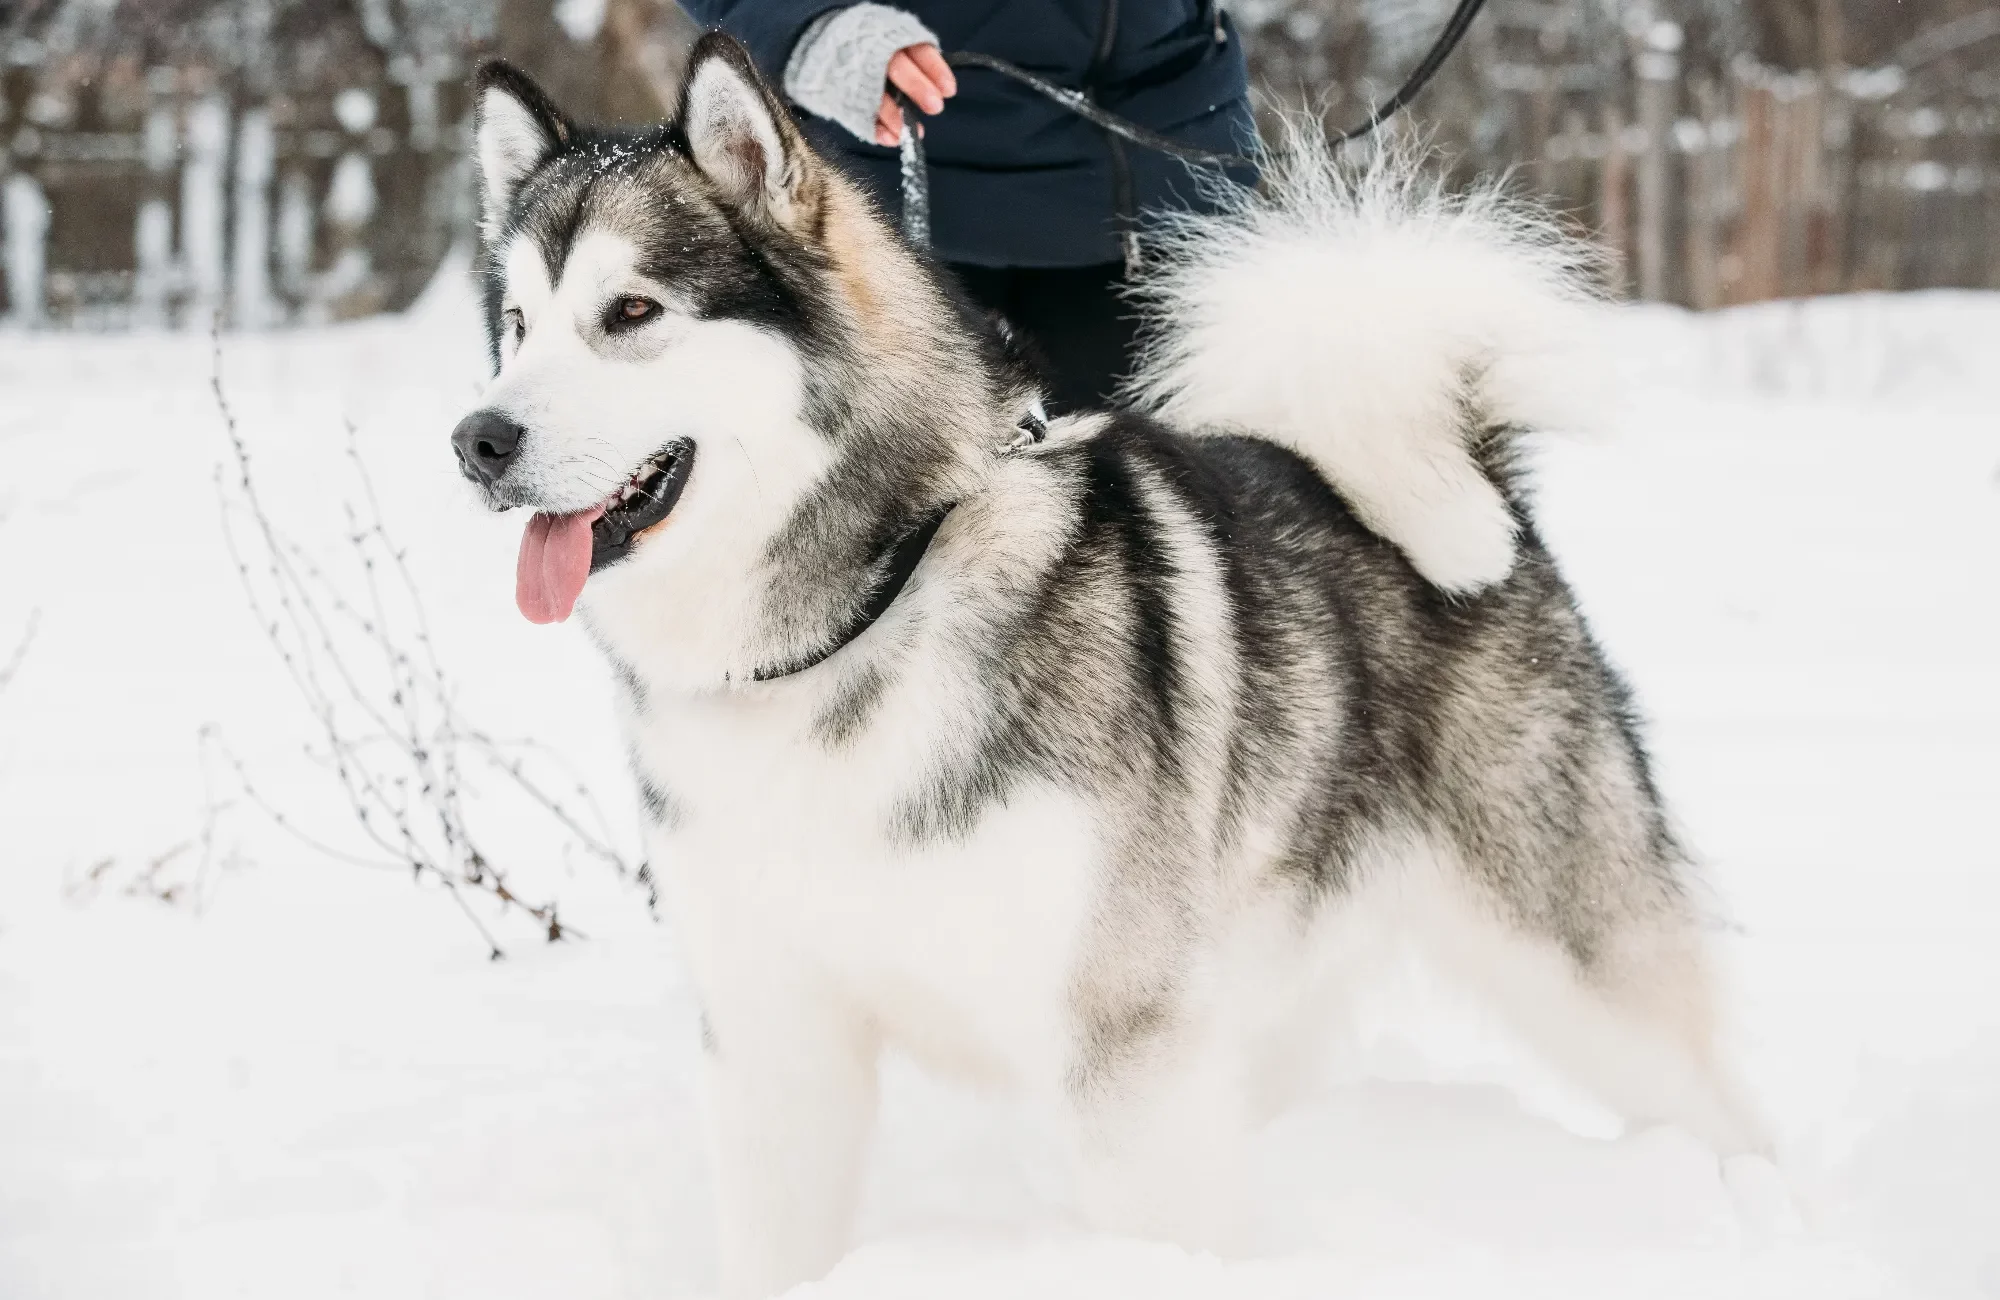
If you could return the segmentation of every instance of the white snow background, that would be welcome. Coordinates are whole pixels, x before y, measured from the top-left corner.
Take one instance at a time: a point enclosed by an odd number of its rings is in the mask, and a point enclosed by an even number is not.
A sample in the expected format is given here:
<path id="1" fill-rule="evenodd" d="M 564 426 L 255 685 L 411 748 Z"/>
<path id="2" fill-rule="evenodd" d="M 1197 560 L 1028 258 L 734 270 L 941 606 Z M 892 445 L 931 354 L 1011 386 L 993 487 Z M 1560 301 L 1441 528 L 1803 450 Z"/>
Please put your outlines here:
<path id="1" fill-rule="evenodd" d="M 1606 318 L 1628 399 L 1602 439 L 1552 445 L 1542 457 L 1540 516 L 1600 634 L 1649 714 L 1663 784 L 1738 930 L 1728 941 L 1732 1003 L 1749 1073 L 1777 1120 L 1803 1226 L 1730 1195 L 1707 1152 L 1672 1131 L 1629 1133 L 1499 1038 L 1474 1010 L 1399 963 L 1364 997 L 1358 1040 L 1318 1101 L 1259 1137 L 1262 1255 L 1229 1263 L 1085 1233 L 1066 1207 L 1062 1158 L 1047 1117 L 890 1067 L 859 1246 L 813 1297 L 968 1297 L 2000 1297 L 2000 296 L 1929 295 L 1769 305 L 1706 317 L 1624 308 Z M 518 919 L 491 920 L 509 956 L 498 962 L 441 890 L 306 850 L 243 801 L 197 739 L 213 723 L 274 802 L 327 838 L 353 843 L 331 775 L 303 753 L 314 726 L 248 611 L 223 544 L 213 472 L 227 457 L 204 337 L 0 336 L 0 663 L 38 610 L 37 632 L 0 704 L 0 1298 L 675 1297 L 714 1285 L 694 1005 L 643 891 L 535 837 L 502 786 L 472 791 L 525 895 L 556 898 L 584 939 L 549 945 Z M 223 338 L 224 371 L 260 484 L 286 531 L 328 562 L 342 557 L 350 420 L 470 718 L 554 746 L 598 794 L 628 849 L 639 841 L 604 668 L 576 628 L 532 628 L 511 607 L 518 519 L 486 516 L 457 481 L 445 436 L 479 389 L 484 362 L 469 296 L 446 276 L 411 314 L 324 330 Z M 185 843 L 152 880 L 181 886 L 172 905 L 133 888 L 157 856 Z"/>

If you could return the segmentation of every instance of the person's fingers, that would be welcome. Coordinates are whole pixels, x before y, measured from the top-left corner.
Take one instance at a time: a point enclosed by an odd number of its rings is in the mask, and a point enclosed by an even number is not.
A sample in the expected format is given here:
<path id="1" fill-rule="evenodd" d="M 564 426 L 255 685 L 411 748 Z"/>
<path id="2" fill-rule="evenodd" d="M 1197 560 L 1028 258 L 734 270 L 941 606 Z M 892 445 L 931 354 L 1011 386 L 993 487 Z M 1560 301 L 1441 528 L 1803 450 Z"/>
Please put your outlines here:
<path id="1" fill-rule="evenodd" d="M 910 56 L 908 50 L 899 51 L 891 58 L 887 72 L 889 81 L 911 98 L 918 108 L 927 114 L 937 114 L 943 110 L 943 97 L 939 88 Z"/>
<path id="2" fill-rule="evenodd" d="M 885 92 L 882 97 L 876 121 L 875 142 L 888 148 L 896 146 L 899 140 L 902 124 L 902 115 L 899 106 L 891 95 Z"/>
<path id="3" fill-rule="evenodd" d="M 945 98 L 954 97 L 957 88 L 955 74 L 936 45 L 923 44 L 907 47 L 905 51 L 920 70 L 925 73 Z"/>
<path id="4" fill-rule="evenodd" d="M 900 141 L 903 119 L 899 104 L 885 94 L 883 105 L 879 110 L 875 128 L 875 142 L 888 147 L 896 147 Z M 916 126 L 917 133 L 921 138 L 925 133 L 923 124 L 919 122 Z"/>

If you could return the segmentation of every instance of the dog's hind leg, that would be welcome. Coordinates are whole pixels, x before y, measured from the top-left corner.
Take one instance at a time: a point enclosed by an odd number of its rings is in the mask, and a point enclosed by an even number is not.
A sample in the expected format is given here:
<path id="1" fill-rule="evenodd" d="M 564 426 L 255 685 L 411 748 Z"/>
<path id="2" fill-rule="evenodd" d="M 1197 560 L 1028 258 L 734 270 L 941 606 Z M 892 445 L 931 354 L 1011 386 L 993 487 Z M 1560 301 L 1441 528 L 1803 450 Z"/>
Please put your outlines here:
<path id="1" fill-rule="evenodd" d="M 1480 958 L 1462 964 L 1504 1019 L 1549 1061 L 1621 1114 L 1632 1128 L 1670 1124 L 1704 1141 L 1720 1158 L 1719 1172 L 1750 1241 L 1769 1244 L 1802 1230 L 1801 1207 L 1780 1168 L 1769 1127 L 1720 1041 L 1708 956 L 1696 925 L 1682 918 L 1635 923 L 1614 932 L 1586 959 L 1513 929 L 1473 949 Z"/>
<path id="2" fill-rule="evenodd" d="M 1078 1200 L 1086 1220 L 1101 1230 L 1175 1243 L 1183 1247 L 1230 1257 L 1246 1247 L 1248 1108 L 1243 1094 L 1240 1057 L 1205 1035 L 1175 1033 L 1116 1065 L 1096 1067 L 1077 1079 L 1071 1093 L 1078 1138 Z"/>
<path id="3" fill-rule="evenodd" d="M 1237 1254 L 1245 1244 L 1249 1118 L 1244 1056 L 1217 1002 L 1212 970 L 1188 956 L 1188 938 L 1177 931 L 1173 909 L 1143 907 L 1158 895 L 1144 895 L 1108 912 L 1120 921 L 1106 932 L 1071 990 L 1075 1048 L 1066 1083 L 1077 1146 L 1079 1207 L 1087 1221 L 1101 1230 L 1158 1240 L 1224 1255 Z"/>
<path id="4" fill-rule="evenodd" d="M 1698 934 L 1671 931 L 1614 937 L 1610 949 L 1582 962 L 1563 952 L 1545 990 L 1532 990 L 1501 1009 L 1510 1021 L 1558 1066 L 1613 1106 L 1633 1125 L 1674 1124 L 1702 1139 L 1721 1157 L 1771 1153 L 1768 1130 L 1719 1040 L 1713 983 Z"/>
<path id="5" fill-rule="evenodd" d="M 1690 1132 L 1723 1156 L 1771 1153 L 1767 1129 L 1719 1042 L 1714 990 L 1702 936 L 1694 919 L 1672 910 L 1611 924 L 1584 953 L 1507 918 L 1502 910 L 1447 887 L 1442 891 L 1460 896 L 1429 908 L 1417 929 L 1433 959 L 1492 1009 L 1539 1053 L 1635 1126 L 1671 1124 Z"/>

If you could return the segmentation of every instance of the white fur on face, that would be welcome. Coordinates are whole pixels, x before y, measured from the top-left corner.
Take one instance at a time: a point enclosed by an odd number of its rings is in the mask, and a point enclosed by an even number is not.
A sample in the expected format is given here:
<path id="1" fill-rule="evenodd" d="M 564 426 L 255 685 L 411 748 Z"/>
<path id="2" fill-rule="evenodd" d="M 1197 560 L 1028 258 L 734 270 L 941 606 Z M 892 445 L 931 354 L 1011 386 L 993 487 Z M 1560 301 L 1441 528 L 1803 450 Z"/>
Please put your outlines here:
<path id="1" fill-rule="evenodd" d="M 500 87 L 490 87 L 483 93 L 478 107 L 475 146 L 481 185 L 482 219 L 489 239 L 493 237 L 523 179 L 557 146 L 557 142 L 527 108 Z"/>
<path id="2" fill-rule="evenodd" d="M 672 516 L 636 541 L 633 555 L 592 577 L 582 599 L 587 617 L 616 646 L 646 646 L 645 658 L 668 678 L 711 684 L 742 661 L 742 648 L 755 623 L 756 573 L 766 546 L 829 464 L 831 450 L 801 415 L 802 365 L 791 346 L 775 334 L 732 320 L 698 320 L 667 287 L 636 273 L 634 246 L 621 236 L 595 231 L 580 238 L 553 285 L 534 242 L 518 238 L 503 256 L 506 308 L 518 310 L 526 330 L 518 346 L 503 345 L 502 367 L 481 401 L 484 407 L 506 414 L 526 429 L 519 460 L 510 474 L 536 510 L 564 513 L 588 509 L 616 491 L 639 465 L 678 438 L 692 439 L 697 449 L 690 477 Z M 664 312 L 636 330 L 610 337 L 601 324 L 614 300 L 636 294 L 662 303 Z"/>

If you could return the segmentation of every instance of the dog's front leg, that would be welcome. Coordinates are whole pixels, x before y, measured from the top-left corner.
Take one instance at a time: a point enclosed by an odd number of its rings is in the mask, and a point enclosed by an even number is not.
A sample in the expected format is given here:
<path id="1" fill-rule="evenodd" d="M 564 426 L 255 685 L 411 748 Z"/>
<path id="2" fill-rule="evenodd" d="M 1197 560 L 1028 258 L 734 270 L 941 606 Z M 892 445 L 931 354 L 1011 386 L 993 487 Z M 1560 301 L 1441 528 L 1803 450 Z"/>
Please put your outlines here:
<path id="1" fill-rule="evenodd" d="M 760 1300 L 826 1274 L 848 1246 L 858 1193 L 860 1163 L 875 1109 L 877 1047 L 865 1023 L 831 1000 L 803 987 L 763 987 L 710 1002 L 705 1019 L 709 1117 L 717 1199 L 721 1293 L 728 1300 Z"/>
<path id="2" fill-rule="evenodd" d="M 1140 1045 L 1130 1058 L 1081 1070 L 1072 1096 L 1078 1143 L 1080 1208 L 1091 1223 L 1102 1230 L 1162 1240 L 1227 1257 L 1241 1253 L 1247 1246 L 1247 1109 L 1238 1060 L 1205 1035 L 1187 1034 L 1177 1041 Z"/>

